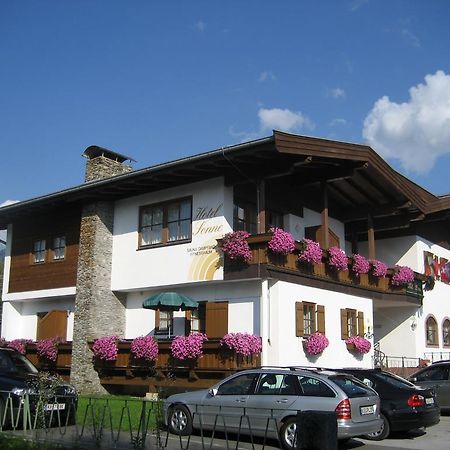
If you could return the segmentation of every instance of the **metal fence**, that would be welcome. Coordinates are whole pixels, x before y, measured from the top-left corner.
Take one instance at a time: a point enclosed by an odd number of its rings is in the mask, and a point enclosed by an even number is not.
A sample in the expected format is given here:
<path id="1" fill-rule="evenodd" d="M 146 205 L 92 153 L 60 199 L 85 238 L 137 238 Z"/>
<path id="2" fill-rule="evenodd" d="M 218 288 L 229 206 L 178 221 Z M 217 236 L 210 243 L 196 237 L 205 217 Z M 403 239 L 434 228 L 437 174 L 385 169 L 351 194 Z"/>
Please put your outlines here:
<path id="1" fill-rule="evenodd" d="M 209 450 L 213 448 L 240 449 L 244 448 L 261 450 L 279 448 L 278 440 L 272 438 L 279 425 L 276 419 L 276 409 L 265 418 L 266 424 L 265 436 L 255 437 L 249 424 L 254 416 L 248 408 L 236 407 L 232 415 L 219 411 L 214 414 L 214 423 L 205 430 L 198 411 L 194 409 L 193 420 L 197 419 L 198 429 L 195 435 L 185 436 L 170 434 L 163 424 L 162 402 L 131 398 L 127 399 L 111 397 L 80 397 L 77 402 L 74 398 L 61 396 L 44 398 L 28 394 L 16 395 L 9 392 L 0 392 L 0 432 L 46 444 L 53 444 L 75 449 L 162 450 Z M 231 417 L 239 422 L 238 428 L 231 433 L 226 429 Z"/>

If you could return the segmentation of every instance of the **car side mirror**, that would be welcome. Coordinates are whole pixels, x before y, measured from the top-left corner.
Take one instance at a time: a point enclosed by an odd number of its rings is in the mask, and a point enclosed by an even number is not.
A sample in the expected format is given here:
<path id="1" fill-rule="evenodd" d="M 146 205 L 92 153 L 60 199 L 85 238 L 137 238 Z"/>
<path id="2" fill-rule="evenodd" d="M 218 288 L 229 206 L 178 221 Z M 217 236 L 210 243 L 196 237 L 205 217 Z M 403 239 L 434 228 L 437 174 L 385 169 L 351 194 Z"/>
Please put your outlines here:
<path id="1" fill-rule="evenodd" d="M 208 393 L 212 396 L 215 397 L 218 393 L 218 389 L 216 388 L 213 388 L 209 389 Z"/>

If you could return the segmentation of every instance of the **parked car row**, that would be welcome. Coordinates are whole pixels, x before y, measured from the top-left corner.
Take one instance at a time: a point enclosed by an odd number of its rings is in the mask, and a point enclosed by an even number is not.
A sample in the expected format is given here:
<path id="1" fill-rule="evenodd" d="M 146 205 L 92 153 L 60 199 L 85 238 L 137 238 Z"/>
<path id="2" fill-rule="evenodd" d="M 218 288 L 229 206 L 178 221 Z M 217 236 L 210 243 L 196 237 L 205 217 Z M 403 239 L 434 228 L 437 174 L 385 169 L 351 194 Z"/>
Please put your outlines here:
<path id="1" fill-rule="evenodd" d="M 440 411 L 433 386 L 418 386 L 405 379 L 379 369 L 357 369 L 281 368 L 264 368 L 246 370 L 230 376 L 208 389 L 172 395 L 164 401 L 165 422 L 171 433 L 188 436 L 196 428 L 278 438 L 285 449 L 293 449 L 298 411 L 333 411 L 336 415 L 338 440 L 344 440 L 354 437 L 362 437 L 373 440 L 381 440 L 387 437 L 391 431 L 403 431 L 435 425 L 440 421 Z M 421 383 L 423 377 L 428 382 L 425 369 L 411 377 Z"/>

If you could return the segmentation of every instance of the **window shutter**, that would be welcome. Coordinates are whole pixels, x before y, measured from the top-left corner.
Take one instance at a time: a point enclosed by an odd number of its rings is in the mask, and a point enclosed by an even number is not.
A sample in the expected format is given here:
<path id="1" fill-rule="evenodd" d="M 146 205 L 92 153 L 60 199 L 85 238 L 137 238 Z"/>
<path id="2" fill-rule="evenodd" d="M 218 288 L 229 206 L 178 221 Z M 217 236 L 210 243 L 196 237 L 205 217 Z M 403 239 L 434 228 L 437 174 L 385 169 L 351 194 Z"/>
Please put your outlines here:
<path id="1" fill-rule="evenodd" d="M 358 327 L 358 334 L 360 337 L 364 337 L 364 313 L 360 311 L 359 311 L 357 315 Z"/>
<path id="2" fill-rule="evenodd" d="M 303 310 L 303 306 L 302 302 L 296 302 L 295 305 L 295 310 L 296 330 L 296 336 L 301 338 L 304 334 Z"/>
<path id="3" fill-rule="evenodd" d="M 344 340 L 348 338 L 348 334 L 347 315 L 347 310 L 345 309 L 341 309 L 341 339 L 343 339 Z"/>
<path id="4" fill-rule="evenodd" d="M 228 333 L 228 302 L 206 302 L 205 331 L 208 338 L 221 338 Z"/>
<path id="5" fill-rule="evenodd" d="M 323 334 L 325 334 L 325 309 L 323 305 L 317 305 L 317 331 Z"/>

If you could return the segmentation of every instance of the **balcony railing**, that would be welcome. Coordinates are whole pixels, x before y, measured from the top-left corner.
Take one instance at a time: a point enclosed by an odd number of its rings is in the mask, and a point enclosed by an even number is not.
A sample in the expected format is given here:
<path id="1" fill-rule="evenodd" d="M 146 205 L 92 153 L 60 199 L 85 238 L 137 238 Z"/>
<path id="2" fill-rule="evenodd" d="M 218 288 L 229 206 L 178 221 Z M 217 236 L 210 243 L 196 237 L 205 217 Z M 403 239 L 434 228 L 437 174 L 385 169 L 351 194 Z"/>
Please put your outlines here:
<path id="1" fill-rule="evenodd" d="M 350 287 L 373 291 L 382 294 L 402 295 L 419 300 L 423 299 L 423 290 L 422 286 L 426 279 L 424 275 L 415 272 L 414 281 L 406 286 L 393 286 L 390 282 L 391 277 L 394 272 L 394 268 L 388 269 L 387 277 L 376 277 L 369 274 L 356 275 L 351 270 L 339 271 L 329 267 L 325 262 L 314 264 L 302 263 L 298 262 L 298 256 L 301 250 L 300 243 L 296 241 L 296 248 L 293 253 L 286 255 L 275 254 L 269 250 L 267 245 L 271 238 L 271 234 L 254 235 L 247 238 L 252 254 L 249 263 L 236 263 L 225 258 L 224 263 L 225 279 L 243 278 L 248 271 L 254 275 L 262 276 L 264 270 L 272 272 L 276 271 L 281 274 L 301 276 L 310 280 L 315 280 L 316 285 L 320 282 L 324 282 L 323 287 L 327 289 L 333 289 L 330 283 L 344 287 Z"/>
<path id="2" fill-rule="evenodd" d="M 131 340 L 118 342 L 118 355 L 115 361 L 92 361 L 103 385 L 114 385 L 147 386 L 150 392 L 156 392 L 158 387 L 175 387 L 196 389 L 210 386 L 236 370 L 254 367 L 261 365 L 259 354 L 248 357 L 237 355 L 233 352 L 227 351 L 220 345 L 219 340 L 209 340 L 203 343 L 203 355 L 194 361 L 174 359 L 171 355 L 170 340 L 158 341 L 159 356 L 154 364 L 134 359 L 130 350 Z M 26 348 L 26 355 L 38 368 L 49 370 L 69 380 L 72 357 L 72 342 L 58 344 L 58 356 L 55 363 L 43 362 L 38 358 L 36 344 L 28 344 Z"/>

